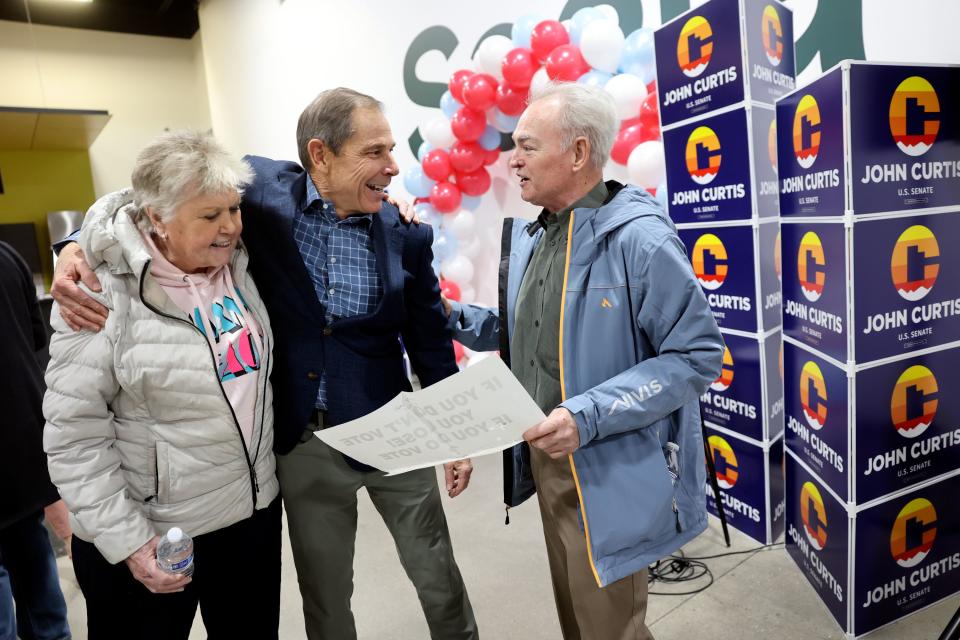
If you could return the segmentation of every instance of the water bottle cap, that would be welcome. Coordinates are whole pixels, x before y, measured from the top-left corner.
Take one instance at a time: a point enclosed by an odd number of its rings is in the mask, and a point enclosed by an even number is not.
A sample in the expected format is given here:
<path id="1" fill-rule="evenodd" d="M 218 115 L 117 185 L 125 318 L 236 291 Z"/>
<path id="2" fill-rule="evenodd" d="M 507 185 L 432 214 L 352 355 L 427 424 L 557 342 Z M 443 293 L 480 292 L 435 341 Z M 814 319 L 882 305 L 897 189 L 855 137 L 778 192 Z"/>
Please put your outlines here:
<path id="1" fill-rule="evenodd" d="M 175 543 L 180 541 L 183 537 L 183 531 L 178 527 L 173 527 L 168 530 L 166 535 L 167 539 L 171 542 Z"/>

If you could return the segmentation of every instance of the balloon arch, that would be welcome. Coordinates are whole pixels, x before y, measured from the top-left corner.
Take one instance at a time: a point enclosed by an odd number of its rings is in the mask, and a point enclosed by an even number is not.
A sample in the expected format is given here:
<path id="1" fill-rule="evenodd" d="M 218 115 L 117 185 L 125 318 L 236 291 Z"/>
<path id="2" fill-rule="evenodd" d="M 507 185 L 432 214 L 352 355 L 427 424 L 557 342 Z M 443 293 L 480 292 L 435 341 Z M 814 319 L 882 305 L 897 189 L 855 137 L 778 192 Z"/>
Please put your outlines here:
<path id="1" fill-rule="evenodd" d="M 622 123 L 609 157 L 614 163 L 625 165 L 631 182 L 646 188 L 665 205 L 664 162 L 657 105 L 653 29 L 641 28 L 624 36 L 616 9 L 609 5 L 582 8 L 564 22 L 527 14 L 512 24 L 511 38 L 493 34 L 480 43 L 473 60 L 476 68 L 455 70 L 439 104 L 442 114 L 419 128 L 425 140 L 417 153 L 419 162 L 404 173 L 404 186 L 415 199 L 415 207 L 422 220 L 441 226 L 436 230 L 433 248 L 442 291 L 449 299 L 461 299 L 461 284 L 473 280 L 473 262 L 458 249 L 461 241 L 471 238 L 475 222 L 472 213 L 491 186 L 491 177 L 486 168 L 499 160 L 502 133 L 512 133 L 526 105 L 528 93 L 549 81 L 572 82 L 603 88 L 613 96 Z M 458 362 L 463 358 L 463 348 L 455 343 Z"/>

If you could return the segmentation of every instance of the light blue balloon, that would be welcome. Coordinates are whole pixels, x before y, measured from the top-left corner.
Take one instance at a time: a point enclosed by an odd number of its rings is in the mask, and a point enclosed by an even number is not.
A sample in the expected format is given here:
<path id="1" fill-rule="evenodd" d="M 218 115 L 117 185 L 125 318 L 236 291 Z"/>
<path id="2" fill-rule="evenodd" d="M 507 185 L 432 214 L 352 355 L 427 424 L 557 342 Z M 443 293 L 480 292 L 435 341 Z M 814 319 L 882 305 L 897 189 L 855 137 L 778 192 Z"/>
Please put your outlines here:
<path id="1" fill-rule="evenodd" d="M 638 69 L 638 72 L 636 73 L 644 83 L 648 85 L 652 82 L 656 80 L 656 69 L 654 64 L 649 66 L 644 66 Z"/>
<path id="2" fill-rule="evenodd" d="M 656 189 L 656 193 L 655 198 L 658 203 L 663 207 L 664 211 L 667 211 L 667 204 L 668 198 L 667 187 L 665 182 L 661 182 Z"/>
<path id="3" fill-rule="evenodd" d="M 437 261 L 441 263 L 457 255 L 459 244 L 455 237 L 452 233 L 446 232 L 441 227 L 435 227 L 434 232 L 434 241 L 432 247 L 434 255 Z"/>
<path id="4" fill-rule="evenodd" d="M 479 145 L 484 149 L 489 151 L 494 149 L 499 148 L 501 139 L 500 132 L 492 126 L 488 125 L 487 126 L 478 141 Z"/>
<path id="5" fill-rule="evenodd" d="M 463 105 L 454 98 L 449 90 L 446 90 L 442 96 L 440 102 L 440 108 L 445 117 L 449 119 L 453 117 L 453 116 Z"/>
<path id="6" fill-rule="evenodd" d="M 442 214 L 435 209 L 432 204 L 425 202 L 417 203 L 413 208 L 415 213 L 422 223 L 430 224 L 432 226 L 439 226 Z"/>
<path id="7" fill-rule="evenodd" d="M 460 207 L 463 209 L 473 212 L 478 208 L 482 200 L 482 196 L 474 196 L 462 195 Z"/>
<path id="8" fill-rule="evenodd" d="M 511 39 L 516 47 L 530 48 L 531 33 L 534 27 L 547 18 L 536 14 L 529 14 L 520 17 L 513 25 L 511 29 Z"/>
<path id="9" fill-rule="evenodd" d="M 404 185 L 407 191 L 415 197 L 429 197 L 432 188 L 436 183 L 424 174 L 421 165 L 417 164 L 408 168 L 404 174 Z"/>
<path id="10" fill-rule="evenodd" d="M 422 163 L 424 156 L 428 153 L 433 150 L 433 146 L 427 141 L 423 141 L 419 147 L 417 153 L 417 157 L 418 161 Z"/>
<path id="11" fill-rule="evenodd" d="M 569 31 L 570 43 L 579 46 L 584 27 L 591 22 L 600 19 L 605 19 L 604 14 L 593 7 L 584 7 L 575 12 L 571 19 L 571 25 Z"/>
<path id="12" fill-rule="evenodd" d="M 653 69 L 653 75 L 655 76 L 654 37 L 652 28 L 640 28 L 628 35 L 625 40 L 620 62 L 620 71 L 644 77 L 644 70 Z"/>
<path id="13" fill-rule="evenodd" d="M 502 113 L 498 108 L 494 107 L 492 113 L 493 126 L 499 131 L 505 133 L 512 133 L 518 124 L 520 116 L 509 116 Z"/>
<path id="14" fill-rule="evenodd" d="M 579 77 L 577 81 L 580 84 L 590 87 L 603 88 L 607 81 L 613 77 L 614 74 L 594 69 Z"/>

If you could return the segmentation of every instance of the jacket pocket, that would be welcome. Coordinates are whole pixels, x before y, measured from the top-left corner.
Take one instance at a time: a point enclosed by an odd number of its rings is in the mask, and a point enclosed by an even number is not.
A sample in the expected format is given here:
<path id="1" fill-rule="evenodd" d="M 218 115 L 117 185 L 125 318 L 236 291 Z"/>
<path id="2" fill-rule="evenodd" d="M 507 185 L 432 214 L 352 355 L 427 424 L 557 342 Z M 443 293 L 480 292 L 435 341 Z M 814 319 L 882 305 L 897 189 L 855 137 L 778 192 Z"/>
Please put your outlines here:
<path id="1" fill-rule="evenodd" d="M 156 501 L 160 504 L 167 504 L 169 501 L 169 489 L 170 485 L 169 468 L 169 447 L 168 443 L 161 441 L 156 441 Z"/>

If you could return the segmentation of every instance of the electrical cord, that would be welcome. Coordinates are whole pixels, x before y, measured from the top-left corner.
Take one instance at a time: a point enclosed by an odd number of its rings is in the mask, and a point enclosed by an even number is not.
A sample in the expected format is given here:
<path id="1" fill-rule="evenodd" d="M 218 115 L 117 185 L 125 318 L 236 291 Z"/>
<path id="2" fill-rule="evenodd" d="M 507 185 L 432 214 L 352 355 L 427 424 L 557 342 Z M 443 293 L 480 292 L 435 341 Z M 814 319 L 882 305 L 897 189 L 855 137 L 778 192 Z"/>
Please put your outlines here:
<path id="1" fill-rule="evenodd" d="M 679 596 L 693 595 L 704 591 L 714 583 L 714 576 L 707 564 L 702 561 L 736 555 L 753 554 L 768 549 L 783 547 L 782 542 L 757 547 L 741 551 L 734 551 L 707 556 L 695 557 L 687 557 L 681 549 L 678 555 L 673 555 L 656 562 L 648 567 L 648 589 L 656 583 L 669 584 L 676 584 L 700 580 L 705 578 L 709 581 L 704 585 L 692 590 L 679 592 L 670 592 L 648 591 L 650 595 Z"/>

